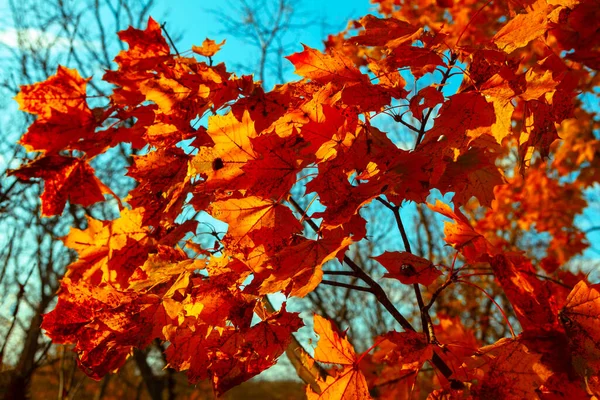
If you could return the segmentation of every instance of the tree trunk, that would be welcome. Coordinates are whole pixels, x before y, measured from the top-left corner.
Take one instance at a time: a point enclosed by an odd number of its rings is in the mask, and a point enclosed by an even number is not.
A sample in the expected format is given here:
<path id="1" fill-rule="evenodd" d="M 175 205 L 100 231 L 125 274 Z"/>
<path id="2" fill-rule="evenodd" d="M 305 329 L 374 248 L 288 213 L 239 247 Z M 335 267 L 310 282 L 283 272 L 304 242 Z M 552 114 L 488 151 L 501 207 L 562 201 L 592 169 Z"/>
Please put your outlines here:
<path id="1" fill-rule="evenodd" d="M 39 303 L 26 335 L 17 365 L 13 372 L 3 399 L 8 400 L 24 400 L 28 398 L 29 388 L 32 375 L 35 369 L 35 356 L 39 349 L 39 345 L 38 341 L 41 331 L 42 315 L 46 309 L 52 297 L 43 296 Z"/>

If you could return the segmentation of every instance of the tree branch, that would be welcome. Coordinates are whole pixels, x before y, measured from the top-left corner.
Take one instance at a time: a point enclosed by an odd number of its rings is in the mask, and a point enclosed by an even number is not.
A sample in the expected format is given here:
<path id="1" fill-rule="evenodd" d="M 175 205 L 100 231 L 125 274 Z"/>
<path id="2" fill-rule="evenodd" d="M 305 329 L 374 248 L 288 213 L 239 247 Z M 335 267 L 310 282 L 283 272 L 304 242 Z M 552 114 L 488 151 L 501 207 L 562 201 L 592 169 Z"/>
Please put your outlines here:
<path id="1" fill-rule="evenodd" d="M 321 283 L 324 284 L 336 287 L 348 288 L 349 289 L 367 292 L 371 292 L 371 289 L 367 287 L 358 286 L 350 284 L 339 282 L 327 280 L 322 280 Z"/>
<path id="2" fill-rule="evenodd" d="M 451 75 L 451 71 L 457 60 L 458 56 L 456 53 L 452 53 L 451 56 L 450 61 L 448 64 L 448 68 L 444 74 L 437 90 L 440 92 L 442 91 L 445 84 Z M 416 149 L 421 142 L 424 136 L 427 123 L 433 110 L 433 107 L 428 109 L 427 113 L 421 121 L 421 125 L 419 130 L 417 139 L 414 148 Z"/>
<path id="3" fill-rule="evenodd" d="M 344 255 L 343 261 L 354 271 L 357 277 L 365 282 L 370 288 L 371 293 L 375 296 L 378 301 L 402 327 L 406 331 L 416 331 L 410 323 L 391 302 L 382 287 L 366 273 L 351 259 L 348 256 Z M 434 351 L 431 361 L 440 372 L 448 379 L 452 376 L 453 372 L 438 354 Z M 315 232 L 319 232 L 319 227 L 310 218 L 299 204 L 295 201 L 293 197 L 289 196 L 288 201 L 302 216 L 303 218 Z"/>
<path id="4" fill-rule="evenodd" d="M 417 301 L 420 313 L 423 331 L 426 335 L 428 343 L 436 342 L 433 325 L 432 321 L 427 309 L 425 307 L 420 288 L 418 283 L 414 283 L 413 288 Z M 376 199 L 393 212 L 397 226 L 401 235 L 405 250 L 407 252 L 412 254 L 410 243 L 407 236 L 406 231 L 400 216 L 400 207 L 396 205 L 393 205 L 380 197 Z"/>

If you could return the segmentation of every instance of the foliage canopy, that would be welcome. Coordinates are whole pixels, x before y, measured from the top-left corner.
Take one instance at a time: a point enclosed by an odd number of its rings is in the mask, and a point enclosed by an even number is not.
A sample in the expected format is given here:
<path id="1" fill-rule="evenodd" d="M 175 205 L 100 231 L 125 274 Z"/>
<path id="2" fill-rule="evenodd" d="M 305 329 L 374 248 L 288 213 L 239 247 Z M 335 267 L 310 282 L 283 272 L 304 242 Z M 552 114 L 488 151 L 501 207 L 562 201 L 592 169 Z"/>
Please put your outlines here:
<path id="1" fill-rule="evenodd" d="M 320 339 L 308 364 L 323 364 L 327 376 L 317 376 L 307 390 L 310 399 L 412 398 L 422 390 L 432 398 L 589 398 L 600 391 L 600 286 L 589 283 L 585 275 L 565 268 L 569 260 L 587 247 L 585 236 L 572 221 L 587 205 L 582 191 L 599 180 L 596 111 L 583 106 L 583 97 L 597 94 L 600 53 L 600 6 L 596 0 L 544 0 L 515 2 L 378 0 L 381 18 L 370 14 L 355 22 L 347 32 L 328 38 L 325 52 L 307 47 L 288 57 L 303 80 L 283 84 L 267 92 L 250 76 L 237 77 L 213 61 L 221 45 L 209 40 L 192 50 L 204 59 L 200 61 L 189 52 L 173 54 L 158 23 L 150 18 L 146 30 L 128 29 L 118 34 L 129 47 L 114 58 L 118 67 L 102 77 L 114 87 L 104 106 L 90 108 L 86 94 L 88 80 L 64 66 L 45 82 L 24 86 L 17 98 L 22 110 L 37 116 L 20 143 L 38 156 L 12 173 L 22 180 L 43 179 L 42 214 L 61 215 L 67 201 L 86 207 L 115 196 L 121 215 L 110 222 L 89 217 L 87 230 L 72 229 L 63 242 L 79 255 L 62 280 L 57 307 L 44 318 L 43 327 L 54 342 L 74 344 L 80 366 L 95 379 L 119 368 L 135 348 L 144 348 L 157 339 L 167 343 L 168 367 L 186 371 L 191 382 L 209 378 L 218 395 L 272 366 L 304 323 L 297 313 L 267 308 L 266 295 L 306 296 L 323 281 L 325 263 L 340 262 L 365 285 L 352 288 L 372 293 L 402 327 L 375 338 L 370 349 L 360 354 L 328 319 L 315 315 L 314 328 Z M 413 287 L 422 329 L 416 329 L 392 303 L 378 282 L 345 253 L 349 247 L 368 239 L 370 227 L 359 211 L 374 200 L 383 204 L 395 219 L 406 250 L 369 254 L 387 270 L 385 277 Z M 464 327 L 459 310 L 433 313 L 440 296 L 474 286 L 487 296 L 492 284 L 510 304 L 510 311 L 494 301 L 512 335 L 487 345 L 476 330 L 489 322 L 476 320 L 475 328 Z M 446 219 L 443 238 L 454 260 L 449 266 L 413 252 L 399 209 L 406 201 L 425 205 Z M 138 150 L 127 173 L 137 184 L 123 200 L 95 176 L 91 160 L 123 142 Z M 510 240 L 510 232 L 535 230 L 551 237 L 541 255 Z M 209 242 L 196 233 L 205 213 L 229 225 L 226 233 Z M 377 124 L 386 114 L 414 134 L 412 144 L 398 143 Z M 439 200 L 428 204 L 432 190 L 453 194 L 451 206 Z M 321 208 L 304 210 L 295 198 L 309 196 Z M 450 94 L 450 80 L 462 76 L 460 87 Z M 435 373 L 429 375 L 422 366 L 429 361 Z M 492 281 L 477 281 L 479 275 L 492 276 Z"/>

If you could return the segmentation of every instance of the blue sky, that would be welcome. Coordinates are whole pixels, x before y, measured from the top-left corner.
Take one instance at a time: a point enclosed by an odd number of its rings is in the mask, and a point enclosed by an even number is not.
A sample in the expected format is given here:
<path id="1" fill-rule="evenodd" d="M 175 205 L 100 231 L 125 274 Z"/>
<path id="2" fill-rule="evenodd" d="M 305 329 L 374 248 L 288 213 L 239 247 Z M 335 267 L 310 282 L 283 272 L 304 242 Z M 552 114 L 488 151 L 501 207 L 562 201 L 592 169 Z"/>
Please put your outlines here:
<path id="1" fill-rule="evenodd" d="M 218 62 L 225 62 L 231 72 L 236 72 L 233 66 L 237 64 L 249 64 L 256 58 L 255 50 L 240 40 L 225 33 L 214 12 L 219 11 L 218 4 L 224 4 L 221 9 L 225 12 L 236 12 L 234 8 L 229 5 L 241 2 L 236 0 L 208 2 L 193 0 L 182 0 L 175 3 L 164 0 L 159 0 L 152 16 L 161 22 L 166 22 L 169 33 L 173 32 L 181 35 L 177 45 L 180 52 L 191 49 L 192 45 L 201 45 L 202 41 L 207 37 L 219 42 L 226 38 L 226 44 L 214 59 Z M 297 16 L 296 22 L 303 27 L 288 36 L 290 54 L 302 50 L 301 43 L 317 48 L 322 48 L 323 40 L 331 33 L 337 33 L 345 28 L 349 19 L 358 18 L 369 13 L 375 13 L 373 5 L 367 0 L 332 0 L 328 1 L 292 0 Z"/>

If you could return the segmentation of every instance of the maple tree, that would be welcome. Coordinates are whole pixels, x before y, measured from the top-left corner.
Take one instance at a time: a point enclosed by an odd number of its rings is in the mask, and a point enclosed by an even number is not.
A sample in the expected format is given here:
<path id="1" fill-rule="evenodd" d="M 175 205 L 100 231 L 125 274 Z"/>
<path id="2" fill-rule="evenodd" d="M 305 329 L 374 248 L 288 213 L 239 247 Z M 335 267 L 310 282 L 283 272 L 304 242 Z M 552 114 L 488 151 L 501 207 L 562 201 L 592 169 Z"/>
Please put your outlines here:
<path id="1" fill-rule="evenodd" d="M 573 222 L 586 206 L 584 190 L 598 181 L 596 110 L 584 106 L 582 98 L 597 96 L 600 49 L 600 5 L 594 0 L 544 0 L 504 3 L 469 1 L 379 0 L 380 17 L 368 15 L 353 23 L 348 31 L 328 38 L 325 52 L 308 47 L 287 57 L 303 80 L 280 85 L 268 92 L 250 76 L 235 76 L 213 61 L 221 45 L 208 39 L 190 52 L 173 54 L 159 24 L 150 18 L 146 30 L 130 28 L 118 34 L 129 47 L 114 58 L 118 68 L 105 73 L 103 79 L 114 87 L 104 106 L 89 108 L 86 95 L 87 79 L 62 65 L 46 82 L 23 86 L 17 99 L 22 110 L 37 116 L 20 143 L 38 157 L 12 173 L 20 179 L 43 179 L 42 214 L 61 215 L 67 201 L 84 206 L 115 198 L 121 216 L 109 222 L 88 217 L 87 229 L 73 229 L 62 241 L 79 255 L 63 278 L 56 308 L 45 316 L 42 326 L 53 342 L 74 344 L 81 369 L 96 379 L 122 366 L 134 349 L 146 347 L 156 339 L 165 343 L 168 367 L 187 372 L 190 383 L 210 378 L 217 395 L 271 367 L 286 350 L 303 322 L 297 313 L 271 307 L 266 296 L 276 293 L 302 298 L 323 283 L 371 293 L 401 327 L 377 337 L 361 354 L 329 320 L 315 314 L 314 327 L 319 338 L 312 358 L 303 352 L 303 361 L 314 376 L 307 389 L 308 398 L 463 398 L 591 398 L 599 393 L 600 287 L 589 282 L 585 274 L 569 269 L 568 261 L 588 247 L 585 235 Z M 380 283 L 347 254 L 350 247 L 368 240 L 370 228 L 360 211 L 374 202 L 381 203 L 396 223 L 404 250 L 367 255 L 385 267 L 385 277 L 412 288 L 420 327 L 416 328 L 388 296 Z M 445 220 L 444 236 L 450 263 L 414 254 L 399 209 L 408 202 L 426 205 Z M 91 161 L 121 142 L 140 150 L 126 174 L 138 183 L 123 200 L 95 175 Z M 487 342 L 476 335 L 490 319 L 461 320 L 459 307 L 446 300 L 471 290 L 490 301 L 510 335 Z M 414 134 L 410 144 L 395 142 L 379 123 L 386 115 Z M 224 236 L 213 230 L 211 241 L 204 240 L 198 228 L 209 216 L 229 225 Z M 543 233 L 550 238 L 541 251 L 523 247 L 524 233 Z M 304 209 L 297 200 L 304 194 L 320 207 Z M 361 286 L 331 279 L 353 275 Z M 452 194 L 453 207 L 431 194 Z M 322 267 L 339 262 L 345 269 L 332 271 Z M 453 90 L 454 77 L 463 78 Z"/>

